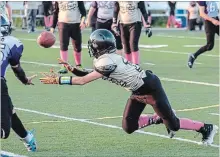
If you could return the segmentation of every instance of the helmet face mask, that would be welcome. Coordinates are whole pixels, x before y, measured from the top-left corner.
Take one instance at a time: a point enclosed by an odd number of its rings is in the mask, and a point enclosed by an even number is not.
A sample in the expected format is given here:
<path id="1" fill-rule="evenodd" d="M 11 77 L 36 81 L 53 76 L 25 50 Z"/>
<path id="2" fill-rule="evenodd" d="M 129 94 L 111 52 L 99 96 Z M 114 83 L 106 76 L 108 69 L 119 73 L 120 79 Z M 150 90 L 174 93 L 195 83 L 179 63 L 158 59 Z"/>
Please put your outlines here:
<path id="1" fill-rule="evenodd" d="M 90 56 L 90 57 L 94 57 L 97 58 L 104 54 L 113 53 L 116 51 L 116 44 L 114 35 L 109 31 L 105 29 L 99 29 L 95 31 L 90 35 L 90 38 L 88 42 L 88 48 Z"/>
<path id="2" fill-rule="evenodd" d="M 6 16 L 7 15 L 1 15 L 0 18 L 1 18 L 0 25 L 1 26 L 0 29 L 2 35 L 5 36 L 10 35 L 12 30 L 11 25 L 11 24 Z"/>

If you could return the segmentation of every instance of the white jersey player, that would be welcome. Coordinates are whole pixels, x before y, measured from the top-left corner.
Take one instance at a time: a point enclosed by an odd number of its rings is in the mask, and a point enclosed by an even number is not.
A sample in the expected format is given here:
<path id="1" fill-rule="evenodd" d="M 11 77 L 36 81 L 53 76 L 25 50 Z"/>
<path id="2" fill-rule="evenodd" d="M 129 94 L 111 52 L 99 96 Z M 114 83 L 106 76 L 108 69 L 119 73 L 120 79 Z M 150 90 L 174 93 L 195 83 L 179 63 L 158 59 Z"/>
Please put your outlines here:
<path id="1" fill-rule="evenodd" d="M 91 34 L 88 44 L 89 52 L 91 56 L 95 57 L 94 64 L 94 70 L 90 72 L 86 71 L 82 71 L 69 65 L 61 60 L 60 61 L 68 70 L 77 75 L 83 77 L 63 76 L 58 77 L 55 73 L 49 74 L 44 74 L 45 77 L 40 79 L 42 83 L 47 84 L 58 84 L 62 85 L 66 84 L 71 85 L 83 85 L 100 78 L 104 79 L 121 86 L 131 91 L 132 95 L 128 98 L 124 112 L 123 116 L 122 125 L 124 131 L 130 134 L 139 129 L 148 126 L 152 124 L 157 124 L 164 123 L 169 131 L 170 132 L 177 131 L 180 129 L 189 130 L 193 130 L 198 132 L 202 134 L 203 138 L 202 139 L 203 143 L 208 144 L 212 144 L 214 136 L 217 131 L 218 127 L 212 124 L 207 124 L 197 121 L 193 121 L 189 119 L 181 118 L 177 118 L 171 107 L 165 92 L 161 84 L 160 79 L 149 70 L 143 70 L 137 65 L 132 64 L 122 57 L 116 54 L 116 46 L 115 39 L 112 33 L 105 29 L 98 29 Z M 150 104 L 153 108 L 156 114 L 152 115 L 141 115 L 142 112 L 147 104 Z"/>

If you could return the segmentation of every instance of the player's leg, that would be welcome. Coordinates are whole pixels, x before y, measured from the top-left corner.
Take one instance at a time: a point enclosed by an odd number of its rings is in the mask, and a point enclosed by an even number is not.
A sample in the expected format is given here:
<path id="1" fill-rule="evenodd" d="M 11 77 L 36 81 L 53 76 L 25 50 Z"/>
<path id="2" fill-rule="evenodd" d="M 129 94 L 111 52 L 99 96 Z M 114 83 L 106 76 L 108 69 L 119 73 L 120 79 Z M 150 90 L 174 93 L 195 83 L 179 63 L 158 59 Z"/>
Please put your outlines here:
<path id="1" fill-rule="evenodd" d="M 78 23 L 74 24 L 71 24 L 70 36 L 72 39 L 72 44 L 74 49 L 73 54 L 75 61 L 76 66 L 81 67 L 81 58 L 82 42 L 82 36 L 80 26 L 80 24 Z"/>
<path id="2" fill-rule="evenodd" d="M 50 7 L 48 3 L 43 3 L 44 13 L 44 21 L 45 29 L 48 30 L 49 24 L 49 7 Z"/>
<path id="3" fill-rule="evenodd" d="M 4 79 L 5 78 L 1 78 L 1 138 L 3 139 L 7 139 L 9 137 L 11 125 L 12 108 L 12 106 L 9 95 L 8 96 L 8 91 L 6 83 Z"/>
<path id="4" fill-rule="evenodd" d="M 156 114 L 154 115 L 141 115 L 146 105 L 146 104 L 140 102 L 134 99 L 130 98 L 129 98 L 127 102 L 126 106 L 124 110 L 122 122 L 122 126 L 123 130 L 129 134 L 130 134 L 139 129 L 142 128 L 146 127 L 150 125 L 155 124 L 155 121 L 159 118 Z"/>
<path id="5" fill-rule="evenodd" d="M 27 16 L 26 20 L 27 18 L 27 23 L 28 33 L 31 33 L 32 24 L 31 26 L 32 22 L 32 9 L 27 9 Z"/>
<path id="6" fill-rule="evenodd" d="M 141 22 L 137 22 L 137 23 L 132 24 L 129 29 L 130 34 L 130 38 L 129 40 L 130 46 L 132 57 L 132 63 L 137 64 L 141 63 L 140 62 L 140 55 L 138 46 L 139 40 L 141 34 L 141 30 L 142 26 L 141 27 Z"/>
<path id="7" fill-rule="evenodd" d="M 177 118 L 171 107 L 168 99 L 164 90 L 162 86 L 159 78 L 155 75 L 153 75 L 154 79 L 153 77 L 154 86 L 150 85 L 153 90 L 154 91 L 152 95 L 155 101 L 155 104 L 152 105 L 153 108 L 158 115 L 158 116 L 162 118 L 163 122 L 166 126 L 168 128 L 173 131 L 177 131 L 180 129 L 187 130 L 191 130 L 196 131 L 202 134 L 203 136 L 202 141 L 207 144 L 211 144 L 213 141 L 214 136 L 217 131 L 218 127 L 212 124 L 206 124 L 202 122 L 196 121 L 190 120 L 192 119 L 181 118 Z M 152 85 L 152 82 L 148 82 L 151 83 Z"/>
<path id="8" fill-rule="evenodd" d="M 197 58 L 200 55 L 207 51 L 209 51 L 213 49 L 214 45 L 215 35 L 215 31 L 214 31 L 216 27 L 210 22 L 209 21 L 205 21 L 205 26 L 206 38 L 207 42 L 205 46 L 201 47 L 198 51 L 192 54 L 190 54 L 188 61 L 188 67 L 191 68 L 193 67 L 194 62 Z"/>
<path id="9" fill-rule="evenodd" d="M 69 25 L 66 23 L 59 22 L 58 25 L 59 38 L 60 42 L 60 55 L 61 59 L 62 59 L 67 62 L 68 60 L 68 54 L 69 38 Z M 62 65 L 62 67 L 58 72 L 62 74 L 64 74 L 68 72 L 66 69 L 66 67 L 65 69 Z"/>
<path id="10" fill-rule="evenodd" d="M 219 37 L 219 25 L 218 25 L 216 26 L 215 27 L 215 32 Z M 219 20 L 218 17 L 217 20 Z"/>
<path id="11" fill-rule="evenodd" d="M 34 137 L 33 134 L 25 129 L 21 121 L 15 112 L 14 113 L 12 102 L 10 97 L 8 93 L 8 90 L 6 82 L 2 77 L 1 79 L 1 119 L 1 138 L 7 139 L 6 138 L 9 136 L 10 130 L 11 127 L 24 143 L 28 151 L 36 151 L 36 142 Z"/>
<path id="12" fill-rule="evenodd" d="M 37 11 L 37 9 L 33 9 L 33 12 L 32 17 L 33 15 L 32 20 L 32 32 L 35 32 L 36 24 L 36 18 L 38 9 Z"/>
<path id="13" fill-rule="evenodd" d="M 130 37 L 129 27 L 128 25 L 120 24 L 121 40 L 123 44 L 124 53 L 125 57 L 128 61 L 132 62 L 132 57 L 129 43 Z"/>

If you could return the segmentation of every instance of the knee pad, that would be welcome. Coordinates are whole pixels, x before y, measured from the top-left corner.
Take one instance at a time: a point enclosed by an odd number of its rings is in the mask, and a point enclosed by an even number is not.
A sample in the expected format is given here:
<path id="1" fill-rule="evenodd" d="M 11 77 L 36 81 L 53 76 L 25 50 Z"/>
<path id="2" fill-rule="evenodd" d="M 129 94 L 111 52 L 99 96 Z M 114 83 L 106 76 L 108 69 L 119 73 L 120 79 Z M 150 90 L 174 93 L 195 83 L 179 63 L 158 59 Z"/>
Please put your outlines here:
<path id="1" fill-rule="evenodd" d="M 123 118 L 122 127 L 125 132 L 129 134 L 130 134 L 137 130 L 138 128 L 138 120 L 135 120 L 130 117 L 125 117 L 127 118 Z"/>
<path id="2" fill-rule="evenodd" d="M 207 51 L 211 51 L 213 49 L 214 45 L 214 43 L 209 43 L 205 46 L 207 47 Z"/>
<path id="3" fill-rule="evenodd" d="M 176 118 L 175 121 L 174 121 L 169 125 L 169 129 L 173 131 L 178 131 L 180 128 L 180 122 L 178 118 Z"/>

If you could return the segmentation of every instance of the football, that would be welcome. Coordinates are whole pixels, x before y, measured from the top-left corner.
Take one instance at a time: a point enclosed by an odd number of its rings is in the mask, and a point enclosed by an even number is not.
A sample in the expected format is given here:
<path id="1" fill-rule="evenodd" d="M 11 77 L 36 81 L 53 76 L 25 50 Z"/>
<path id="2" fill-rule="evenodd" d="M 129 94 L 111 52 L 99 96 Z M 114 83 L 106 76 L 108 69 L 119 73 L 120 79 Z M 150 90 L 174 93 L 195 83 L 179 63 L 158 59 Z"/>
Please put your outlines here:
<path id="1" fill-rule="evenodd" d="M 49 48 L 54 45 L 54 44 L 56 40 L 55 35 L 53 33 L 44 31 L 45 32 L 43 32 L 39 35 L 37 39 L 37 43 L 42 47 L 47 48 Z"/>

